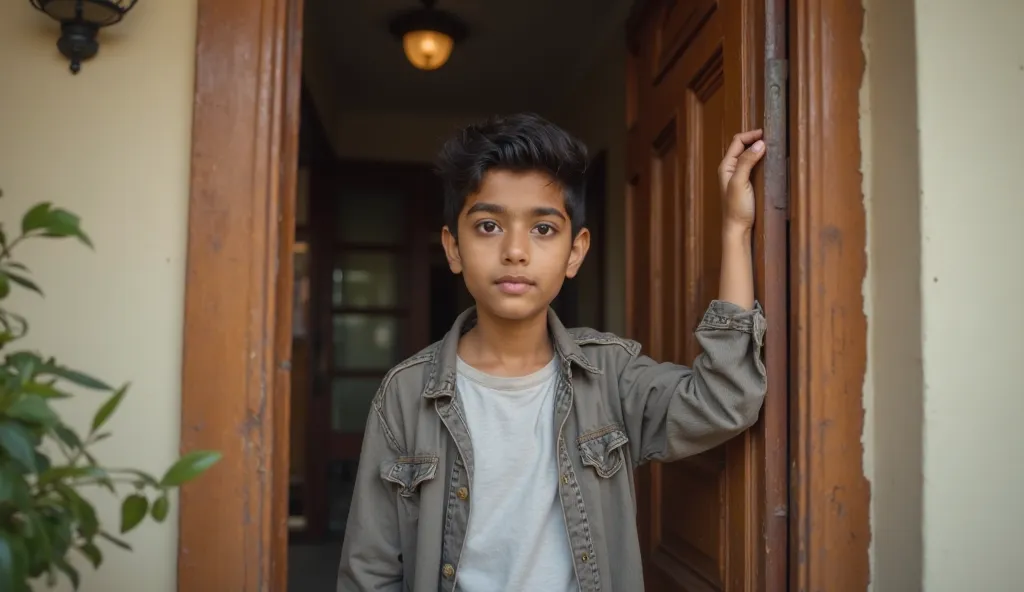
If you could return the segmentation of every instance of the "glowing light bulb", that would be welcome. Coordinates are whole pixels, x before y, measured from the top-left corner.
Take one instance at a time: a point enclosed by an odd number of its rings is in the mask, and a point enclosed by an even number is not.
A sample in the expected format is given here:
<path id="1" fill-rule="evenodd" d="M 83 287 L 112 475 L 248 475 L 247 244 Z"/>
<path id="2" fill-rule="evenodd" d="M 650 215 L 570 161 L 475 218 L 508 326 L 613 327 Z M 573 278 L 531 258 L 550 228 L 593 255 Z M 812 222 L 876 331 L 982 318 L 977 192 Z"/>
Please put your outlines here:
<path id="1" fill-rule="evenodd" d="M 417 68 L 423 70 L 436 70 L 445 64 L 451 55 L 454 43 L 452 37 L 441 32 L 428 30 L 417 30 L 406 33 L 403 37 L 403 49 L 408 60 Z"/>

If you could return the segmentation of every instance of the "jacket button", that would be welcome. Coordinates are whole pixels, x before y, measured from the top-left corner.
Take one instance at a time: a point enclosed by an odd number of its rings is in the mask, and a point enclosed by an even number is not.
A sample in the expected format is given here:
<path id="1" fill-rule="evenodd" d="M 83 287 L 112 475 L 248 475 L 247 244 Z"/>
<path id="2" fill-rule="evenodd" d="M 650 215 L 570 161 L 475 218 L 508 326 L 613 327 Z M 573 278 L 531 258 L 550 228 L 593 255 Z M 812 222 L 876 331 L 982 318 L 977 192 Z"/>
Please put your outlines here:
<path id="1" fill-rule="evenodd" d="M 569 475 L 567 474 L 563 474 L 562 477 L 562 483 L 564 484 L 568 484 L 569 482 Z"/>
<path id="2" fill-rule="evenodd" d="M 590 557 L 588 553 L 584 552 L 581 556 L 581 560 L 585 563 L 589 561 Z"/>
<path id="3" fill-rule="evenodd" d="M 469 494 L 468 489 L 465 487 L 460 487 L 457 491 L 457 497 L 461 500 L 465 500 L 468 498 Z"/>
<path id="4" fill-rule="evenodd" d="M 442 570 L 443 576 L 449 579 L 453 577 L 455 573 L 454 567 L 450 564 L 445 564 Z"/>

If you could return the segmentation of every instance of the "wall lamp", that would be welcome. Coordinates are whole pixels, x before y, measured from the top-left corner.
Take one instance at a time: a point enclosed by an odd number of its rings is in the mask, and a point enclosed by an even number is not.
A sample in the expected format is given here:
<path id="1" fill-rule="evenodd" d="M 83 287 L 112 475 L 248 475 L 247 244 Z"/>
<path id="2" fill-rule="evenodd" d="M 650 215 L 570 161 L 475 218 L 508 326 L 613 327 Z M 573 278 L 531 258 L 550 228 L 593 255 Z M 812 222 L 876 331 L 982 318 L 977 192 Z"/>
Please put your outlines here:
<path id="1" fill-rule="evenodd" d="M 81 69 L 81 62 L 92 57 L 97 53 L 99 46 L 96 38 L 100 28 L 116 24 L 136 4 L 137 0 L 29 0 L 33 7 L 45 13 L 55 20 L 61 23 L 61 35 L 57 43 L 58 50 L 70 60 L 70 71 L 76 75 Z"/>

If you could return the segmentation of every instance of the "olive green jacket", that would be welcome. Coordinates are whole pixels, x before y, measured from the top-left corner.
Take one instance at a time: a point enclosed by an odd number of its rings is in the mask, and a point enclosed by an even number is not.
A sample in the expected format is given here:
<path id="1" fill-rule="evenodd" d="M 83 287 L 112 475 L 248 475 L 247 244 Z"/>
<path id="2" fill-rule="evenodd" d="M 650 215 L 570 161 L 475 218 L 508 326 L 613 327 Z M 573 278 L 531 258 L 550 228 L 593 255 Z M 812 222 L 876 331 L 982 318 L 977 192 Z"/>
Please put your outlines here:
<path id="1" fill-rule="evenodd" d="M 696 454 L 721 444 L 756 422 L 767 387 L 761 352 L 766 323 L 759 304 L 749 311 L 718 300 L 712 303 L 695 332 L 702 351 L 691 367 L 657 362 L 641 353 L 639 343 L 589 329 L 565 329 L 553 312 L 549 312 L 549 329 L 560 366 L 554 410 L 561 501 L 580 592 L 641 592 L 643 588 L 633 469 L 650 460 L 668 462 Z M 456 590 L 462 550 L 473 503 L 474 452 L 456 384 L 457 341 L 475 322 L 475 309 L 463 312 L 446 338 L 397 365 L 386 375 L 372 404 L 359 463 L 353 500 L 346 528 L 337 588 L 338 592 L 400 591 L 431 592 Z"/>

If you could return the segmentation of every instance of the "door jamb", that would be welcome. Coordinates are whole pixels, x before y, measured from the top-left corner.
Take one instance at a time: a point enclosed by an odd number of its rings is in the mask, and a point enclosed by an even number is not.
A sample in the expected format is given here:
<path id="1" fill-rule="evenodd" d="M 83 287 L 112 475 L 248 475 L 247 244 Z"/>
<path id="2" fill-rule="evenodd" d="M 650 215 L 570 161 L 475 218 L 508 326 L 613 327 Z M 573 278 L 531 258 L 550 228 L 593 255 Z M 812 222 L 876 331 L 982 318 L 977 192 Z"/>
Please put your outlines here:
<path id="1" fill-rule="evenodd" d="M 213 472 L 181 490 L 178 551 L 178 590 L 282 591 L 286 588 L 291 268 L 290 248 L 293 238 L 303 0 L 199 0 L 183 347 L 181 449 L 215 448 L 225 456 Z M 866 269 L 865 228 L 860 168 L 859 91 L 865 62 L 860 41 L 864 15 L 860 3 L 835 0 L 787 0 L 790 19 L 792 183 L 791 258 L 791 362 L 790 589 L 797 590 L 831 589 L 840 581 L 845 589 L 865 590 L 869 579 L 869 488 L 862 468 L 863 384 L 866 361 L 866 323 L 861 286 Z"/>
<path id="2" fill-rule="evenodd" d="M 866 271 L 866 225 L 862 190 L 859 98 L 865 63 L 861 42 L 864 10 L 861 3 L 838 0 L 789 0 L 791 193 L 790 268 L 790 575 L 790 590 L 867 590 L 870 578 L 870 488 L 863 470 L 863 391 L 867 352 L 867 328 L 862 287 Z"/>
<path id="3" fill-rule="evenodd" d="M 182 376 L 181 449 L 217 449 L 224 457 L 209 474 L 180 491 L 177 590 L 284 591 L 287 587 L 287 518 L 292 276 L 292 257 L 297 172 L 303 0 L 197 0 L 197 30 L 187 247 Z"/>

